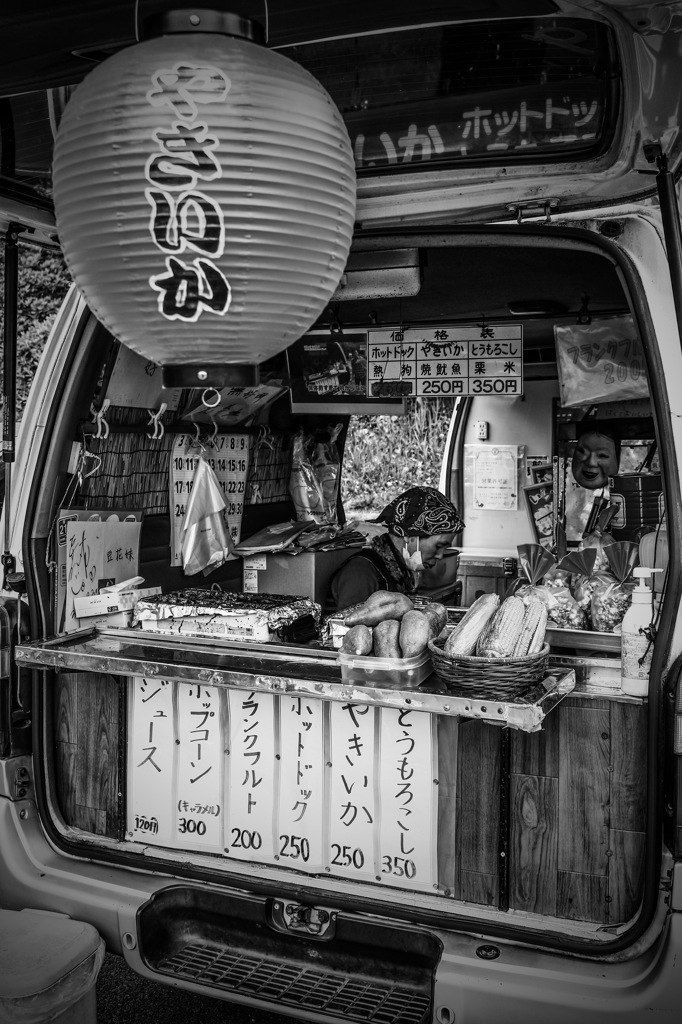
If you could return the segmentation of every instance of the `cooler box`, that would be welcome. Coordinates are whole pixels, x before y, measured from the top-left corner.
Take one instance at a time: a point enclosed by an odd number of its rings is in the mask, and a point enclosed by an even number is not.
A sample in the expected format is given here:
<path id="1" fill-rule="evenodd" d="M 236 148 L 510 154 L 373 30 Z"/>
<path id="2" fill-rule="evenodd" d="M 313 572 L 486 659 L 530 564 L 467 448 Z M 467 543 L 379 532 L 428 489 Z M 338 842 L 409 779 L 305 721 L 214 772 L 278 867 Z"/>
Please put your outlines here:
<path id="1" fill-rule="evenodd" d="M 93 926 L 62 915 L 31 910 L 13 911 L 0 909 L 0 1024 L 44 1024 L 96 1024 L 96 982 L 105 952 L 104 941 Z"/>
<path id="2" fill-rule="evenodd" d="M 502 553 L 487 553 L 459 550 L 458 578 L 462 583 L 461 605 L 469 608 L 477 598 L 488 593 L 497 593 L 501 601 L 505 598 L 511 585 L 518 575 L 518 559 L 514 556 L 509 556 Z"/>

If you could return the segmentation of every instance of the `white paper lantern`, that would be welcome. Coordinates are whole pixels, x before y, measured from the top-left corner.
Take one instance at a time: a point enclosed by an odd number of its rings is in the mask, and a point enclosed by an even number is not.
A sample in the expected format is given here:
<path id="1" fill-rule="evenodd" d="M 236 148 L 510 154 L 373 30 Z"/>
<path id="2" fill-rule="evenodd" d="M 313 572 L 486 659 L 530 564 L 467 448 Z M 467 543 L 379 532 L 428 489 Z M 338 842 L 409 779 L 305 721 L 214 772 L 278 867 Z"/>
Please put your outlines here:
<path id="1" fill-rule="evenodd" d="M 55 142 L 53 181 L 58 233 L 71 274 L 94 313 L 119 341 L 165 368 L 191 365 L 199 383 L 226 383 L 217 368 L 260 363 L 298 339 L 317 320 L 339 283 L 350 248 L 355 212 L 356 181 L 351 145 L 340 113 L 320 83 L 293 61 L 249 39 L 221 32 L 258 28 L 230 14 L 174 12 L 173 33 L 148 39 L 113 56 L 92 71 L 69 99 Z M 201 19 L 222 31 L 202 31 Z"/>

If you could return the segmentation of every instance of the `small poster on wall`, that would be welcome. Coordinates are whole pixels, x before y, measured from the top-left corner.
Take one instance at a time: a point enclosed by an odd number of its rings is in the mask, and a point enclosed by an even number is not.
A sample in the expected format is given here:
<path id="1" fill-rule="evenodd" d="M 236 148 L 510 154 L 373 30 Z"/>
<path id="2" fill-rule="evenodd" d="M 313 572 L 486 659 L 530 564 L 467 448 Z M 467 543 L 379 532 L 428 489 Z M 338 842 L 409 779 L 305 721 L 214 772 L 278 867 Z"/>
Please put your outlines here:
<path id="1" fill-rule="evenodd" d="M 498 445 L 482 444 L 480 445 L 465 445 L 465 457 L 469 471 L 466 475 L 472 482 L 474 508 L 485 510 L 518 510 L 518 479 L 520 454 L 518 445 Z"/>

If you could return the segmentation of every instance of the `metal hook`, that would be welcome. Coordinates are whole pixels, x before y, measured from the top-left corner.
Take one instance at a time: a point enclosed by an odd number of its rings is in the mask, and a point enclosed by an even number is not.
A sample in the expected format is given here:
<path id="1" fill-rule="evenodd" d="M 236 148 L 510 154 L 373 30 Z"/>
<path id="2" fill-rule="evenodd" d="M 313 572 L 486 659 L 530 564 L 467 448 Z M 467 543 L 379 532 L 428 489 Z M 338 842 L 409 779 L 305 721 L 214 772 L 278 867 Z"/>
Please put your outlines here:
<path id="1" fill-rule="evenodd" d="M 100 456 L 94 453 L 84 450 L 83 455 L 84 460 L 89 459 L 94 460 L 95 464 L 92 469 L 85 473 L 82 473 L 82 479 L 86 479 L 96 473 L 101 468 L 102 460 Z"/>
<path id="2" fill-rule="evenodd" d="M 157 413 L 155 413 L 151 410 L 147 410 L 150 416 L 148 424 L 149 426 L 153 426 L 153 433 L 147 433 L 148 438 L 156 440 L 160 440 L 164 434 L 164 426 L 161 419 L 167 408 L 167 403 L 162 403 Z"/>
<path id="3" fill-rule="evenodd" d="M 202 394 L 201 400 L 204 407 L 209 409 L 216 408 L 220 404 L 221 398 L 221 392 L 215 388 L 206 388 Z M 215 394 L 216 398 L 214 402 L 208 402 L 207 395 L 212 392 Z"/>
<path id="4" fill-rule="evenodd" d="M 268 427 L 263 424 L 261 424 L 259 428 L 259 432 L 257 440 L 257 446 L 259 447 L 266 446 L 272 450 L 274 449 L 274 441 L 273 441 Z"/>
<path id="5" fill-rule="evenodd" d="M 195 420 L 194 425 L 195 431 L 195 435 L 191 442 L 192 446 L 196 446 L 200 448 L 202 453 L 206 451 L 205 446 L 201 440 L 199 424 Z"/>
<path id="6" fill-rule="evenodd" d="M 210 418 L 213 428 L 212 435 L 208 438 L 208 443 L 215 447 L 215 441 L 217 436 L 218 430 L 218 426 L 215 420 L 211 416 Z"/>
<path id="7" fill-rule="evenodd" d="M 106 439 L 109 434 L 109 426 L 104 417 L 106 412 L 110 405 L 110 400 L 105 398 L 99 411 L 96 410 L 93 402 L 89 408 L 93 418 L 93 422 L 97 424 L 97 431 L 94 436 L 99 439 Z"/>

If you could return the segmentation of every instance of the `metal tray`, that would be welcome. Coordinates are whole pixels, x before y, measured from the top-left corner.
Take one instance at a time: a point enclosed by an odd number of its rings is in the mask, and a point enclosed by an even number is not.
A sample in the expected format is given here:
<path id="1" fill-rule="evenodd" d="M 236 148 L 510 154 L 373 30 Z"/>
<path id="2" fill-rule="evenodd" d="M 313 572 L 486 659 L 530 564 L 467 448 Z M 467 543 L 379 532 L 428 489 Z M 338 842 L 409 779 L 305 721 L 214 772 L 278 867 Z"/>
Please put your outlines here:
<path id="1" fill-rule="evenodd" d="M 507 702 L 458 697 L 448 693 L 433 673 L 417 687 L 409 689 L 384 689 L 341 680 L 338 652 L 303 645 L 247 644 L 217 640 L 207 641 L 152 634 L 138 630 L 94 627 L 16 646 L 18 664 L 37 668 L 104 673 L 122 676 L 141 676 L 282 694 L 304 695 L 329 700 L 401 708 L 457 717 L 475 718 L 529 732 L 540 731 L 545 716 L 575 687 L 576 672 L 571 669 L 549 675 L 526 697 Z"/>

